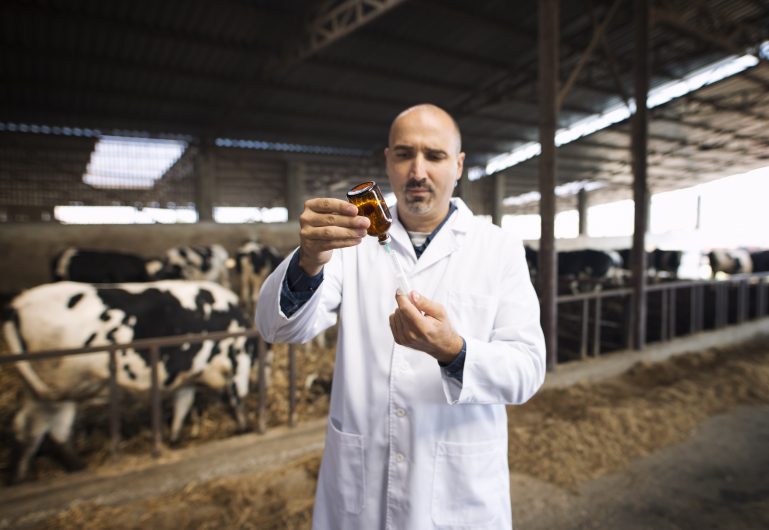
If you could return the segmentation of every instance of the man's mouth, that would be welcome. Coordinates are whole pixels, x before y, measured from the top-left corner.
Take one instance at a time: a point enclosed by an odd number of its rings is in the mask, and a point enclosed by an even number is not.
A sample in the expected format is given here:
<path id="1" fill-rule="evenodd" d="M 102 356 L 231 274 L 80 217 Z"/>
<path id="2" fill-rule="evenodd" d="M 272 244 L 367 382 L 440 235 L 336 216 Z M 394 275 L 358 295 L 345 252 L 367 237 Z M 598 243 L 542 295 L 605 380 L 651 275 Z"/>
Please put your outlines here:
<path id="1" fill-rule="evenodd" d="M 427 201 L 432 193 L 429 189 L 423 188 L 408 188 L 406 191 L 406 197 L 408 201 L 413 202 L 423 202 Z"/>

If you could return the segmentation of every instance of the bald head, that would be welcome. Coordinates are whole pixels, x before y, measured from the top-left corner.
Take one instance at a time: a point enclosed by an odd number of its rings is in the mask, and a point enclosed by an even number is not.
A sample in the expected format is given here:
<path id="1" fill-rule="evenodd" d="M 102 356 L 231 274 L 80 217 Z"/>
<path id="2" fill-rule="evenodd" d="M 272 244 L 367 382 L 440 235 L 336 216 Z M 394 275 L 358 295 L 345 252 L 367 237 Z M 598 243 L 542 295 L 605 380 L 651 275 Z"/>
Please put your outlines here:
<path id="1" fill-rule="evenodd" d="M 450 114 L 438 106 L 431 104 L 420 104 L 411 107 L 401 112 L 393 121 L 390 128 L 388 140 L 389 147 L 392 148 L 396 131 L 403 126 L 406 121 L 411 124 L 418 123 L 425 127 L 435 127 L 451 131 L 455 146 L 454 154 L 461 153 L 461 135 L 458 124 Z"/>

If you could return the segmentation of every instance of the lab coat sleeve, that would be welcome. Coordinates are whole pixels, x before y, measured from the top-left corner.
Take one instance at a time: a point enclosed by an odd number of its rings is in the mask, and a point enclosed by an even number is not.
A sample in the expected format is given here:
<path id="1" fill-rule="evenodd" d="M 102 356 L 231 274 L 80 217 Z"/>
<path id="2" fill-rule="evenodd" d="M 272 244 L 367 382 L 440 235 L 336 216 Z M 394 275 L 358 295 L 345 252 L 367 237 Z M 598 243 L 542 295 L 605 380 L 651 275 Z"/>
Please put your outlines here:
<path id="1" fill-rule="evenodd" d="M 442 382 L 447 401 L 452 404 L 521 404 L 531 398 L 544 382 L 546 363 L 544 336 L 541 328 L 538 298 L 531 283 L 522 243 L 518 241 L 510 245 L 514 252 L 503 268 L 499 283 L 499 301 L 490 338 L 486 341 L 471 337 L 465 337 L 467 348 L 462 382 L 450 376 L 445 369 L 441 369 Z"/>
<path id="2" fill-rule="evenodd" d="M 256 326 L 265 341 L 273 343 L 303 343 L 310 340 L 322 331 L 336 323 L 337 313 L 341 298 L 341 262 L 340 251 L 334 251 L 331 261 L 324 266 L 324 279 L 320 286 L 309 300 L 290 317 L 285 316 L 280 307 L 281 288 L 293 253 L 286 257 L 276 269 L 270 274 L 261 287 L 256 313 Z"/>

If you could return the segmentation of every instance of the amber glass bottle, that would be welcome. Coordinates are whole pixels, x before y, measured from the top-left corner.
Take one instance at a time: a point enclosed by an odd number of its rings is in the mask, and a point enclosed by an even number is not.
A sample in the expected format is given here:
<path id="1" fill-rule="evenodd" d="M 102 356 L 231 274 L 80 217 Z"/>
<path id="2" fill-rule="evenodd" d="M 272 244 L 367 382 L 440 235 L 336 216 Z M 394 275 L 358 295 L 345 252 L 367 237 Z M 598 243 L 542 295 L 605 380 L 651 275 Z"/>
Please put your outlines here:
<path id="1" fill-rule="evenodd" d="M 377 184 L 373 181 L 368 181 L 353 187 L 347 194 L 348 201 L 358 207 L 359 214 L 368 218 L 371 223 L 367 231 L 369 235 L 377 237 L 380 244 L 386 243 L 389 239 L 388 231 L 392 223 L 392 217 L 388 207 Z"/>
<path id="2" fill-rule="evenodd" d="M 386 250 L 386 254 L 390 256 L 398 287 L 403 294 L 411 293 L 410 283 L 396 252 L 391 249 L 388 231 L 392 224 L 392 216 L 379 188 L 375 182 L 369 181 L 353 187 L 347 194 L 348 201 L 357 206 L 359 215 L 367 217 L 371 223 L 367 231 L 369 235 L 377 237 L 380 245 Z"/>

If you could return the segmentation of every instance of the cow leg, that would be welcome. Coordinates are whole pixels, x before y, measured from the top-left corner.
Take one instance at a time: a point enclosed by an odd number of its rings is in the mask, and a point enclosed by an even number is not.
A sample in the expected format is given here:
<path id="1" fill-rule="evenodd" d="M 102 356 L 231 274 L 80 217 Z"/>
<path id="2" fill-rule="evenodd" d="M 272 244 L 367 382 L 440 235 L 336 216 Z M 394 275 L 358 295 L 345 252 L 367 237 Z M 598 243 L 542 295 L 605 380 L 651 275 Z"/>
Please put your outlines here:
<path id="1" fill-rule="evenodd" d="M 10 466 L 13 471 L 9 480 L 13 483 L 25 480 L 28 476 L 33 458 L 37 453 L 46 434 L 51 434 L 52 442 L 61 444 L 70 438 L 75 415 L 75 406 L 74 402 L 56 403 L 41 403 L 28 398 L 13 419 L 13 428 L 16 446 L 12 452 Z M 73 460 L 68 464 L 74 464 Z"/>
<path id="2" fill-rule="evenodd" d="M 32 460 L 37 452 L 44 437 L 48 430 L 48 425 L 38 402 L 26 400 L 21 408 L 16 414 L 13 421 L 14 445 L 10 455 L 9 469 L 12 470 L 8 481 L 12 484 L 25 480 L 28 476 Z"/>
<path id="3" fill-rule="evenodd" d="M 53 444 L 54 457 L 60 462 L 67 471 L 77 471 L 85 468 L 85 464 L 77 455 L 74 449 L 72 434 L 76 411 L 76 403 L 69 401 L 59 405 L 58 410 L 53 417 L 49 434 Z"/>
<path id="4" fill-rule="evenodd" d="M 192 406 L 190 412 L 190 419 L 191 425 L 189 433 L 190 438 L 197 438 L 200 436 L 202 419 L 202 414 L 201 409 L 197 406 Z"/>
<path id="5" fill-rule="evenodd" d="M 232 383 L 228 384 L 226 388 L 226 394 L 232 415 L 237 425 L 237 433 L 247 432 L 247 423 L 244 404 L 238 393 L 236 385 L 233 381 Z"/>
<path id="6" fill-rule="evenodd" d="M 180 436 L 181 429 L 185 419 L 193 405 L 195 394 L 195 389 L 191 386 L 185 386 L 177 390 L 174 394 L 174 406 L 170 442 L 174 444 L 178 443 Z"/>

